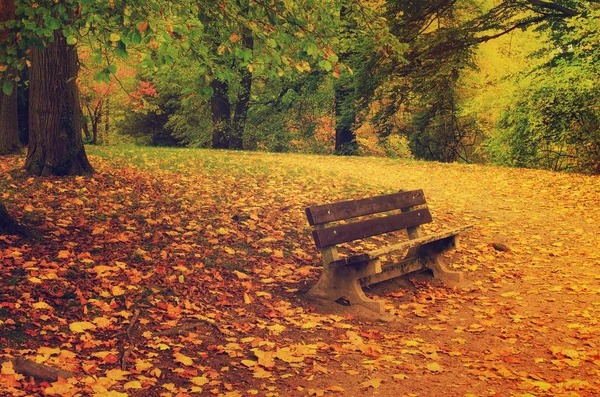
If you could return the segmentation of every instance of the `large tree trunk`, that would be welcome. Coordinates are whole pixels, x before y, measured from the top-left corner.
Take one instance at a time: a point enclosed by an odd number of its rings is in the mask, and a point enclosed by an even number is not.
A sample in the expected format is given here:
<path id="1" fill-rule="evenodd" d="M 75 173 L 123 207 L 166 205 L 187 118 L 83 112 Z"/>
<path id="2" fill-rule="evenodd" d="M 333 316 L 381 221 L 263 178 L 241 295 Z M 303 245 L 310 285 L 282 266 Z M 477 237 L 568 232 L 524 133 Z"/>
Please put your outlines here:
<path id="1" fill-rule="evenodd" d="M 48 43 L 45 49 L 32 48 L 30 79 L 30 118 L 29 122 L 30 132 L 30 139 L 25 167 L 28 173 L 41 176 L 54 175 L 60 176 L 69 175 L 83 175 L 93 173 L 93 169 L 88 161 L 83 144 L 81 122 L 81 113 L 76 82 L 78 67 L 76 48 L 68 45 L 61 32 L 54 32 L 54 41 Z"/>
<path id="2" fill-rule="evenodd" d="M 216 79 L 212 81 L 211 86 L 213 89 L 213 94 L 211 98 L 211 105 L 213 128 L 212 143 L 212 147 L 218 149 L 225 149 L 229 148 L 229 137 L 231 118 L 231 108 L 228 97 L 228 82 L 220 81 Z"/>
<path id="3" fill-rule="evenodd" d="M 20 151 L 21 147 L 19 137 L 17 109 L 17 88 L 14 82 L 12 84 L 13 88 L 10 96 L 0 92 L 0 155 L 8 154 Z M 12 0 L 0 0 L 0 22 L 5 22 L 14 19 L 16 8 Z M 0 80 L 11 79 L 15 77 L 14 71 L 10 69 L 4 73 L 0 74 Z M 9 33 L 7 29 L 0 31 L 0 42 L 5 42 Z"/>
<path id="4" fill-rule="evenodd" d="M 240 150 L 244 148 L 243 142 L 244 138 L 244 132 L 249 108 L 252 85 L 252 73 L 245 67 L 239 70 L 242 77 L 240 84 L 240 90 L 238 94 L 237 102 L 235 108 L 230 136 L 229 145 L 231 149 L 236 149 Z M 252 51 L 254 48 L 254 39 L 252 33 L 249 28 L 244 28 L 243 35 L 243 43 L 246 48 Z"/>

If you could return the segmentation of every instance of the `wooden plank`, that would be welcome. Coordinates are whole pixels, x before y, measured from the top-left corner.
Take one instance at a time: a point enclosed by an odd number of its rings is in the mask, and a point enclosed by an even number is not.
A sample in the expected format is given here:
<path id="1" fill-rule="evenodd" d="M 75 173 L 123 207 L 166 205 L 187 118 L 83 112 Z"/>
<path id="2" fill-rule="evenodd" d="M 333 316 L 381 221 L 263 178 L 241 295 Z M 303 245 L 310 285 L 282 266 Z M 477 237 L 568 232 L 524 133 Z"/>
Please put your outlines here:
<path id="1" fill-rule="evenodd" d="M 306 215 L 310 225 L 318 224 L 337 221 L 367 215 L 426 204 L 425 196 L 422 190 L 415 190 L 356 200 L 352 200 L 328 204 L 312 206 L 305 209 Z"/>
<path id="2" fill-rule="evenodd" d="M 328 246 L 382 234 L 427 223 L 432 221 L 431 215 L 428 208 L 408 212 L 356 222 L 348 224 L 343 224 L 318 230 L 313 230 L 313 237 L 317 248 L 322 248 Z"/>
<path id="3" fill-rule="evenodd" d="M 452 229 L 448 229 L 435 234 L 422 237 L 387 246 L 368 252 L 340 259 L 329 263 L 330 268 L 339 268 L 354 263 L 368 261 L 393 252 L 402 251 L 446 238 L 459 235 L 462 232 L 472 228 L 472 225 L 468 225 L 461 227 Z"/>

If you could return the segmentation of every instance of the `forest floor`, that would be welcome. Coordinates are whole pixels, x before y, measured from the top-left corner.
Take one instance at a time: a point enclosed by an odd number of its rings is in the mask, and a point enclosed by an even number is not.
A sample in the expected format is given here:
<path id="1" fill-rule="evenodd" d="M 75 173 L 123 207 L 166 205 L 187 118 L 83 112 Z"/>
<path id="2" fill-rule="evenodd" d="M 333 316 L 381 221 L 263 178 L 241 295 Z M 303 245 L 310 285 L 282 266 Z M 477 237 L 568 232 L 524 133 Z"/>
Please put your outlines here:
<path id="1" fill-rule="evenodd" d="M 12 214 L 47 238 L 36 243 L 9 236 L 0 236 L 0 396 L 176 396 L 199 395 L 247 396 L 362 395 L 399 396 L 600 396 L 600 178 L 542 171 L 372 158 L 352 158 L 197 150 L 94 147 L 88 150 L 97 172 L 93 177 L 31 178 L 22 171 L 23 156 L 0 158 L 0 198 Z M 463 236 L 461 250 L 449 254 L 445 261 L 464 273 L 468 282 L 456 288 L 445 287 L 424 275 L 366 291 L 370 296 L 384 300 L 392 322 L 377 321 L 356 307 L 317 304 L 302 297 L 320 274 L 320 257 L 312 241 L 303 210 L 309 205 L 393 192 L 399 190 L 424 189 L 434 220 L 424 232 L 474 223 L 475 228 Z M 19 357 L 77 373 L 76 377 L 52 383 L 35 383 L 15 369 L 10 359 Z"/>

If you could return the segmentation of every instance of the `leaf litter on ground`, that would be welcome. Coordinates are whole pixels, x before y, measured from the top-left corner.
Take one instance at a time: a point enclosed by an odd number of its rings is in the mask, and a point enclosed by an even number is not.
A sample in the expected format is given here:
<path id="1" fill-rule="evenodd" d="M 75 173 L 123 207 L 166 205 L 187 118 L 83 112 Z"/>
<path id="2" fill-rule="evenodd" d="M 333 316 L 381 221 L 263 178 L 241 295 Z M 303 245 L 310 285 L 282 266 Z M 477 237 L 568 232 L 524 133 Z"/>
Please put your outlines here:
<path id="1" fill-rule="evenodd" d="M 599 394 L 600 356 L 597 337 L 600 312 L 600 250 L 595 229 L 600 217 L 600 178 L 529 170 L 383 159 L 110 147 L 90 149 L 98 172 L 92 177 L 30 178 L 21 170 L 22 156 L 1 158 L 0 198 L 14 215 L 47 237 L 35 244 L 7 235 L 0 240 L 0 343 L 0 394 L 23 396 L 42 393 L 59 396 L 92 395 L 100 396 L 271 395 L 402 395 L 590 396 Z M 446 258 L 451 266 L 466 273 L 468 283 L 453 290 L 423 277 L 366 292 L 386 301 L 387 311 L 398 319 L 388 324 L 364 319 L 352 311 L 323 314 L 301 296 L 318 278 L 320 257 L 312 243 L 303 210 L 307 205 L 423 187 L 435 219 L 428 231 L 475 222 L 478 227 L 465 237 L 462 249 Z M 77 373 L 77 377 L 38 384 L 14 370 L 12 359 L 18 357 Z"/>

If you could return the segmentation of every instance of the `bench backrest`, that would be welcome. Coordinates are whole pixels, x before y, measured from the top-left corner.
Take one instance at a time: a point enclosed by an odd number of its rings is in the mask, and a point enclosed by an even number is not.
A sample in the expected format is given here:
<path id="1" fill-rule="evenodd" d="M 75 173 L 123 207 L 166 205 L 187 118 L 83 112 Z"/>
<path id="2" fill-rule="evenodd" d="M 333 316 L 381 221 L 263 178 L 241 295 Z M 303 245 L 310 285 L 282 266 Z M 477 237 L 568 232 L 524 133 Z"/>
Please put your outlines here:
<path id="1" fill-rule="evenodd" d="M 322 248 L 394 231 L 402 229 L 412 229 L 418 226 L 432 221 L 431 214 L 427 208 L 417 209 L 411 207 L 427 204 L 422 190 L 416 190 L 385 195 L 363 199 L 346 201 L 329 204 L 312 206 L 306 209 L 307 218 L 310 224 L 316 226 L 313 236 L 317 248 Z M 331 226 L 323 225 L 329 223 L 369 215 L 387 212 L 400 209 L 402 213 Z"/>

